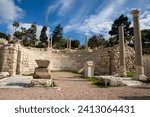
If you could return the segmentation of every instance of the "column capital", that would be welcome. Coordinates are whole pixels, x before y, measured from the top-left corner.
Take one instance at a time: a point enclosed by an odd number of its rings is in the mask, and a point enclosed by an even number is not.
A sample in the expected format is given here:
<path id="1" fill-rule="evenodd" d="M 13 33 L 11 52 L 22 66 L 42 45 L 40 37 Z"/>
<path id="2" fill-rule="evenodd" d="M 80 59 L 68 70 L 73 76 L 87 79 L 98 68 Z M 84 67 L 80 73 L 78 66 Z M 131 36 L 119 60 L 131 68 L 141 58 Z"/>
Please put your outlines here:
<path id="1" fill-rule="evenodd" d="M 139 10 L 137 9 L 133 10 L 132 9 L 131 15 L 132 13 L 133 17 L 138 17 L 139 15 Z"/>

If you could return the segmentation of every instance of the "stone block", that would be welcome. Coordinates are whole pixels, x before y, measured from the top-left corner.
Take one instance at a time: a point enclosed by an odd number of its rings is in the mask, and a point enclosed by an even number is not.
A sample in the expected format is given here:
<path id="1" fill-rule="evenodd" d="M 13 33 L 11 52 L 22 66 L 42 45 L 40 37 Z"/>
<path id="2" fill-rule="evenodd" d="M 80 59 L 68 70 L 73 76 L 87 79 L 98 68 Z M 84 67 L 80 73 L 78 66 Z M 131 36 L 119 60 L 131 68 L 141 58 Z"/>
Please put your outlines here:
<path id="1" fill-rule="evenodd" d="M 40 87 L 52 87 L 53 85 L 53 84 L 52 80 L 42 79 L 33 79 L 31 82 L 31 86 Z"/>
<path id="2" fill-rule="evenodd" d="M 94 65 L 93 61 L 88 61 L 85 63 L 84 70 L 84 77 L 93 77 L 94 75 Z"/>
<path id="3" fill-rule="evenodd" d="M 9 75 L 9 73 L 7 72 L 0 72 L 0 79 L 3 78 L 10 76 Z"/>
<path id="4" fill-rule="evenodd" d="M 35 70 L 33 76 L 34 79 L 50 79 L 51 77 L 51 73 L 49 69 L 47 68 L 35 68 Z"/>
<path id="5" fill-rule="evenodd" d="M 39 68 L 48 68 L 49 64 L 50 64 L 50 60 L 35 60 Z"/>

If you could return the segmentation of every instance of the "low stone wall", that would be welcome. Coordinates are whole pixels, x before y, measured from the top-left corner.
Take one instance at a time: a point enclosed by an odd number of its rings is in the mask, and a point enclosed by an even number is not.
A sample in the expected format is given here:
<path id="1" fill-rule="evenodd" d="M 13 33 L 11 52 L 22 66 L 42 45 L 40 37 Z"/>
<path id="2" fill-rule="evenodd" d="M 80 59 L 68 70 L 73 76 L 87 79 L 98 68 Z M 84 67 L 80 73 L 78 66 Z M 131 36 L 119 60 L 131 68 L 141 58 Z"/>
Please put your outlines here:
<path id="1" fill-rule="evenodd" d="M 65 50 L 49 50 L 34 48 L 28 48 L 22 47 L 18 44 L 14 45 L 9 46 L 2 48 L 4 49 L 3 62 L 1 65 L 2 67 L 1 71 L 6 71 L 10 73 L 11 75 L 18 74 L 29 74 L 34 72 L 34 70 L 37 66 L 37 65 L 35 61 L 37 59 L 51 60 L 49 68 L 56 71 L 60 70 L 65 71 L 77 71 L 75 72 L 82 71 L 82 70 L 86 61 L 93 61 L 95 65 L 95 74 L 117 74 L 119 70 L 119 50 L 118 46 L 113 47 L 109 48 L 103 48 L 89 52 L 86 50 L 71 50 L 73 51 Z M 135 67 L 134 66 L 134 51 L 131 47 L 126 47 L 126 55 L 127 71 L 133 71 Z"/>

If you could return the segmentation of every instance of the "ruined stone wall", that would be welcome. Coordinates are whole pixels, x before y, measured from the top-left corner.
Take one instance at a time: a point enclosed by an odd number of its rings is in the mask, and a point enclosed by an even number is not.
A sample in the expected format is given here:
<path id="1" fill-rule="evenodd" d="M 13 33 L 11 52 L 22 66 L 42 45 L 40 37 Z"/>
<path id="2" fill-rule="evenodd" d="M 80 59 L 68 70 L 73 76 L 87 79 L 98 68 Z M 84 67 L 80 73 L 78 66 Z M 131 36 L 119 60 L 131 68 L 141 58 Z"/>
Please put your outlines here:
<path id="1" fill-rule="evenodd" d="M 41 59 L 50 60 L 50 66 L 51 70 L 56 71 L 62 70 L 69 71 L 77 71 L 77 72 L 82 69 L 83 69 L 85 61 L 94 61 L 95 64 L 98 64 L 99 62 L 100 54 L 99 56 L 98 51 L 90 52 L 84 51 L 86 50 L 70 51 L 56 51 L 58 50 L 50 51 L 52 50 L 47 51 L 44 49 L 33 49 L 22 48 L 21 55 L 21 61 L 22 67 L 21 67 L 23 72 L 21 73 L 33 73 L 34 70 L 37 65 L 35 61 L 35 59 Z"/>
<path id="2" fill-rule="evenodd" d="M 2 45 L 0 45 L 0 72 L 2 69 L 3 57 L 4 49 Z"/>
<path id="3" fill-rule="evenodd" d="M 11 46 L 3 46 L 3 49 L 0 50 L 2 50 L 1 53 L 2 51 L 1 64 L 1 72 L 9 72 L 10 75 L 15 75 L 16 74 L 17 64 L 17 55 L 18 51 L 17 47 L 18 49 L 17 45 L 13 45 Z"/>
<path id="4" fill-rule="evenodd" d="M 150 55 L 144 55 L 143 58 L 144 66 L 144 70 L 145 74 L 148 78 L 150 81 Z"/>
<path id="5" fill-rule="evenodd" d="M 34 70 L 37 66 L 35 59 L 41 59 L 50 60 L 50 66 L 51 70 L 55 70 L 56 71 L 60 70 L 67 71 L 74 71 L 78 72 L 83 70 L 85 62 L 88 61 L 93 61 L 95 65 L 95 74 L 115 74 L 118 72 L 119 68 L 119 50 L 118 46 L 117 46 L 110 48 L 104 48 L 96 50 L 89 52 L 86 50 L 71 50 L 73 51 L 65 50 L 48 50 L 48 51 L 44 49 L 30 48 L 21 47 L 20 45 L 16 44 L 15 46 L 13 45 L 4 48 L 4 57 L 5 59 L 3 64 L 2 65 L 2 70 L 0 71 L 7 71 L 11 73 L 9 74 L 29 74 L 34 72 Z M 132 48 L 126 47 L 126 55 L 127 67 L 127 71 L 130 71 L 134 69 L 134 51 Z"/>
<path id="6" fill-rule="evenodd" d="M 95 74 L 116 74 L 119 70 L 119 50 L 118 46 L 116 46 L 112 48 L 103 48 L 98 50 L 94 50 L 91 52 L 89 52 L 85 50 L 75 50 L 71 51 L 65 50 L 60 51 L 58 50 L 53 50 L 46 51 L 45 49 L 23 48 L 21 50 L 20 72 L 20 73 L 24 74 L 33 73 L 35 68 L 37 65 L 35 61 L 35 59 L 44 59 L 49 60 L 51 61 L 50 66 L 51 70 L 58 71 L 58 70 L 69 71 L 77 71 L 75 72 L 82 71 L 82 70 L 86 61 L 94 61 L 95 67 Z M 133 71 L 134 69 L 134 51 L 132 48 L 126 47 L 126 55 L 127 71 Z"/>

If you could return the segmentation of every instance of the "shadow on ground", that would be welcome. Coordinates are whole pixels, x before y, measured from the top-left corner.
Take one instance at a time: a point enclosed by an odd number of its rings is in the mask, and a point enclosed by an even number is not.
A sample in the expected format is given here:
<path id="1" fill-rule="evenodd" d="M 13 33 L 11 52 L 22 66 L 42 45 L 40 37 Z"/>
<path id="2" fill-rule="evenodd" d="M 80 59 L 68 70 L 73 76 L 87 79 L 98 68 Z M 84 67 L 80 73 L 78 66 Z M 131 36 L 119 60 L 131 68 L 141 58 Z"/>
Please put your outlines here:
<path id="1" fill-rule="evenodd" d="M 119 98 L 127 100 L 150 100 L 150 96 L 123 96 L 119 97 Z"/>
<path id="2" fill-rule="evenodd" d="M 7 86 L 13 86 L 26 87 L 31 87 L 31 84 L 27 83 L 8 83 Z"/>
<path id="3" fill-rule="evenodd" d="M 150 87 L 136 87 L 138 86 L 132 88 L 139 89 L 146 89 L 150 90 Z"/>

